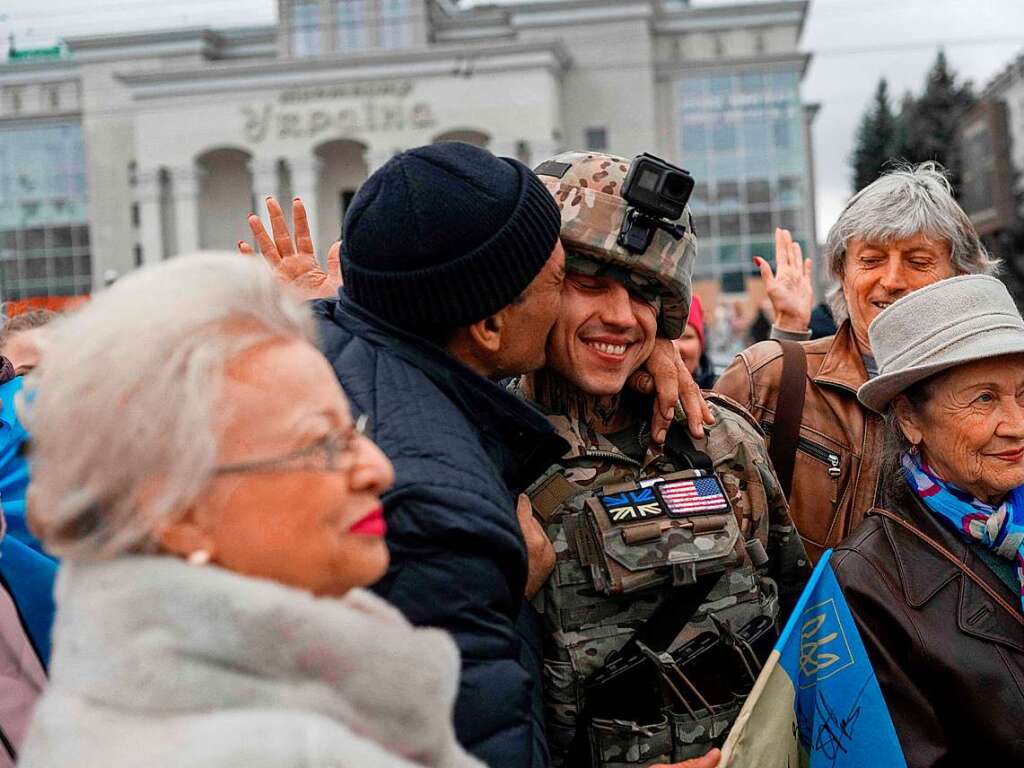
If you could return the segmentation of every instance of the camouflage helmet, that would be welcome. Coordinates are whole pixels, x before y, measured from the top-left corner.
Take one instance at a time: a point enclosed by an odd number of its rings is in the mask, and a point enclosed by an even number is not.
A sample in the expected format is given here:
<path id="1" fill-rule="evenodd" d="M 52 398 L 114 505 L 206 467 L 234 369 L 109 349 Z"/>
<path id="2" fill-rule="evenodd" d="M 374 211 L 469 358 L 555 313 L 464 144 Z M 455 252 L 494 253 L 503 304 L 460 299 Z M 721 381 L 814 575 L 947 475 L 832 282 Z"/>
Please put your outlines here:
<path id="1" fill-rule="evenodd" d="M 629 170 L 631 161 L 615 156 L 591 152 L 572 151 L 559 154 L 539 165 L 534 171 L 553 194 L 561 212 L 561 241 L 566 250 L 569 267 L 586 266 L 588 262 L 598 270 L 603 266 L 607 268 L 602 274 L 619 275 L 642 295 L 653 293 L 659 300 L 658 330 L 665 338 L 678 338 L 685 328 L 691 297 L 691 275 L 696 261 L 697 245 L 687 209 L 678 222 L 686 225 L 686 234 L 679 240 L 661 230 L 656 230 L 652 243 L 644 254 L 634 254 L 619 245 L 617 240 L 628 205 L 619 192 Z"/>

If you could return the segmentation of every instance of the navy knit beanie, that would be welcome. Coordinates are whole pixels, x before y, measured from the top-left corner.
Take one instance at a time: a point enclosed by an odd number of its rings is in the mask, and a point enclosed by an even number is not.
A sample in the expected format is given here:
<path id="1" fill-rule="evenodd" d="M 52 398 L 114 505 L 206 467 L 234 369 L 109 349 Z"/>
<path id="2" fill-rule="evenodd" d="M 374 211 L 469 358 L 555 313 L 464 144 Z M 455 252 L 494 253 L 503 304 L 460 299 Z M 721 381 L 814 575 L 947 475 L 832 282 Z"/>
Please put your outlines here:
<path id="1" fill-rule="evenodd" d="M 429 328 L 455 328 L 478 322 L 510 304 L 527 287 L 548 260 L 560 233 L 560 212 L 550 192 L 524 164 L 464 143 L 449 142 L 412 149 L 395 156 L 369 177 L 353 199 L 345 218 L 341 257 L 344 289 L 357 304 L 396 326 L 414 332 Z"/>

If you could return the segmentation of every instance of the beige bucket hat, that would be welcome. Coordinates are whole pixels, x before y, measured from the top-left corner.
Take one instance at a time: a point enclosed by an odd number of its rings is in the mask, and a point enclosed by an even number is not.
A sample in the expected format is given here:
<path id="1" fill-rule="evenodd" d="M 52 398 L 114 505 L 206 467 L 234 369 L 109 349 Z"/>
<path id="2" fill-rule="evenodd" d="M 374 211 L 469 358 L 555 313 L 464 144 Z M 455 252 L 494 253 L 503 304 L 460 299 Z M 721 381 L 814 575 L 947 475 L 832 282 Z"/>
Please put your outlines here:
<path id="1" fill-rule="evenodd" d="M 867 331 L 880 374 L 861 386 L 856 394 L 860 402 L 875 412 L 883 413 L 893 398 L 917 382 L 941 371 L 977 360 L 1015 353 L 1024 353 L 1024 322 L 1005 286 L 996 278 L 983 275 L 965 275 L 940 281 L 915 291 L 893 303 L 875 318 Z"/>

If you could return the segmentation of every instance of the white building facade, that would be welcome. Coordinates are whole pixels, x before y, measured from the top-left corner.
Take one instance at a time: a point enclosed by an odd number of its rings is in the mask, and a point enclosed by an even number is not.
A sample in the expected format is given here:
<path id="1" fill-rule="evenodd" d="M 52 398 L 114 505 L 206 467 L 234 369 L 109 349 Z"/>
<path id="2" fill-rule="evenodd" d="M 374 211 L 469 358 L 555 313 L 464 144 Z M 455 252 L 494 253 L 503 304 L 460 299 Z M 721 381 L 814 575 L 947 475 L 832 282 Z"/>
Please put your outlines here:
<path id="1" fill-rule="evenodd" d="M 664 0 L 570 0 L 459 8 L 447 0 L 279 0 L 279 25 L 258 28 L 194 29 L 71 38 L 61 59 L 0 63 L 0 288 L 5 298 L 84 293 L 138 266 L 201 248 L 234 249 L 238 239 L 250 239 L 245 219 L 267 194 L 304 199 L 320 249 L 339 237 L 345 208 L 364 179 L 397 151 L 435 141 L 461 139 L 534 165 L 562 149 L 603 150 L 630 157 L 646 150 L 691 170 L 697 181 L 692 205 L 701 248 L 698 275 L 729 293 L 742 291 L 754 255 L 770 256 L 773 227 L 789 227 L 810 251 L 815 243 L 810 125 L 814 111 L 802 104 L 799 86 L 810 57 L 797 49 L 809 1 L 787 0 L 697 8 Z"/>

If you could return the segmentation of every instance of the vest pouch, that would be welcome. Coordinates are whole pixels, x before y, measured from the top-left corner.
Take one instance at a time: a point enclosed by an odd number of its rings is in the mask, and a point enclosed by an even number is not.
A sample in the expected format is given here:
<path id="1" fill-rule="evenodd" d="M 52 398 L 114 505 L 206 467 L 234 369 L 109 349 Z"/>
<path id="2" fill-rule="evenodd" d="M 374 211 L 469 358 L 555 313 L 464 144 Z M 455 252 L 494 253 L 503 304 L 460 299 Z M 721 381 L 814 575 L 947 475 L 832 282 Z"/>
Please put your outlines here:
<path id="1" fill-rule="evenodd" d="M 691 706 L 698 710 L 705 704 L 712 706 L 730 703 L 734 697 L 733 691 L 738 686 L 732 674 L 733 667 L 728 650 L 719 635 L 712 632 L 704 632 L 670 653 L 678 671 L 669 678 Z M 682 709 L 678 701 L 675 708 Z"/>
<path id="2" fill-rule="evenodd" d="M 577 677 L 570 663 L 546 659 L 543 666 L 544 700 L 546 732 L 552 756 L 566 754 L 575 735 L 579 707 L 577 691 Z"/>
<path id="3" fill-rule="evenodd" d="M 710 711 L 703 709 L 695 710 L 696 717 L 687 712 L 668 711 L 667 716 L 670 724 L 672 737 L 672 762 L 701 757 L 714 747 L 721 747 L 744 701 L 744 697 L 737 697 L 727 703 L 711 707 Z"/>
<path id="4" fill-rule="evenodd" d="M 741 562 L 736 546 L 740 535 L 739 527 L 720 480 L 699 470 L 689 470 L 665 476 L 660 482 L 607 486 L 584 498 L 585 513 L 576 530 L 577 546 L 581 561 L 591 569 L 595 588 L 606 595 L 627 594 L 662 583 L 685 586 L 695 583 L 699 576 L 723 572 Z"/>
<path id="5" fill-rule="evenodd" d="M 640 724 L 633 721 L 600 719 L 592 720 L 589 729 L 592 752 L 592 765 L 599 768 L 627 768 L 669 762 L 673 751 L 673 739 L 668 719 L 663 715 L 652 724 Z"/>

